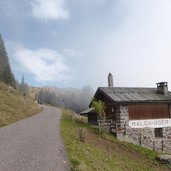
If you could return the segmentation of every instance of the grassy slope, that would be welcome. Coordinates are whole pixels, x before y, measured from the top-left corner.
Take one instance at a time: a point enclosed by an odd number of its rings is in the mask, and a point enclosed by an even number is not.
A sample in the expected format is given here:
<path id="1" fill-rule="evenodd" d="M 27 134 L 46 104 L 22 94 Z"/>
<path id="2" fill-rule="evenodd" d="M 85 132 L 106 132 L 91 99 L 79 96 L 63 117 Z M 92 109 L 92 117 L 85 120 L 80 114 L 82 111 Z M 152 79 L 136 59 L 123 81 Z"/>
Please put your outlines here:
<path id="1" fill-rule="evenodd" d="M 152 151 L 141 148 L 137 146 L 131 145 L 127 143 L 123 143 L 116 140 L 113 136 L 105 135 L 103 137 L 99 137 L 95 132 L 95 131 L 90 128 L 86 125 L 73 121 L 72 117 L 68 117 L 65 111 L 61 120 L 61 134 L 63 138 L 68 153 L 72 171 L 130 171 L 166 171 L 170 169 L 157 163 L 154 159 L 156 154 Z M 78 128 L 87 126 L 88 132 L 87 137 L 85 143 L 80 142 L 78 136 Z"/>
<path id="2" fill-rule="evenodd" d="M 0 126 L 4 126 L 26 117 L 31 116 L 41 111 L 41 108 L 30 99 L 31 98 L 24 97 L 19 93 L 15 90 L 13 88 L 9 87 L 2 83 L 0 83 Z"/>

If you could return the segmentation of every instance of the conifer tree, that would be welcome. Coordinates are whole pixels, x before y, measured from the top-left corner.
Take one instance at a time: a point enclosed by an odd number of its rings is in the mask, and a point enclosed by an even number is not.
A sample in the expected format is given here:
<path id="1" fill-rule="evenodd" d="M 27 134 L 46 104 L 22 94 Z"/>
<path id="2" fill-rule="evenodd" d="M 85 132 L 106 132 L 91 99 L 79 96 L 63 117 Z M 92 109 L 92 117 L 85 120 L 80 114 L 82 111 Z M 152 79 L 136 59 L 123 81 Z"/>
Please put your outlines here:
<path id="1" fill-rule="evenodd" d="M 20 86 L 20 91 L 22 92 L 23 96 L 28 96 L 29 92 L 29 90 L 28 85 L 25 83 L 24 76 L 23 74 L 22 79 Z"/>
<path id="2" fill-rule="evenodd" d="M 5 83 L 10 85 L 14 87 L 15 89 L 15 79 L 13 74 L 11 70 L 11 68 L 9 62 L 8 56 L 6 51 L 4 43 L 1 34 L 0 36 L 0 81 L 5 82 Z"/>

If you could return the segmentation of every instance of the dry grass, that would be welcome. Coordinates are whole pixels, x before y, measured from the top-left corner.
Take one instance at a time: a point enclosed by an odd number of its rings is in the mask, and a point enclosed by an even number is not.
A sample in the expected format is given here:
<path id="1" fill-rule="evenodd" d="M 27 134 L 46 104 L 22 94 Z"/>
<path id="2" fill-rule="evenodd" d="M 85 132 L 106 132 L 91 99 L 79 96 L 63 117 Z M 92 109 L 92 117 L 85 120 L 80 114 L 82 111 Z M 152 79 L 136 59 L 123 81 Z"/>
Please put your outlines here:
<path id="1" fill-rule="evenodd" d="M 6 85 L 2 83 L 0 83 L 0 126 L 4 126 L 14 122 L 22 119 L 33 115 L 40 112 L 41 110 L 41 108 L 34 102 L 29 98 L 28 97 L 24 97 L 18 92 L 11 87 L 9 87 Z"/>

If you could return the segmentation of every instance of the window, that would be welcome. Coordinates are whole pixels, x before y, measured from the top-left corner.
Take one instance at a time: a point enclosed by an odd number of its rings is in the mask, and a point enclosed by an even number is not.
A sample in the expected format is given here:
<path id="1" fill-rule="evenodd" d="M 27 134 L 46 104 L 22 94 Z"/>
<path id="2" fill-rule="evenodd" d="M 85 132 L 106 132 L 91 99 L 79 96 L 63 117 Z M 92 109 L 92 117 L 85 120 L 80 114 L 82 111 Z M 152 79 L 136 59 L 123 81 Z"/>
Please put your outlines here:
<path id="1" fill-rule="evenodd" d="M 162 128 L 156 128 L 154 129 L 155 137 L 163 137 L 163 135 Z"/>

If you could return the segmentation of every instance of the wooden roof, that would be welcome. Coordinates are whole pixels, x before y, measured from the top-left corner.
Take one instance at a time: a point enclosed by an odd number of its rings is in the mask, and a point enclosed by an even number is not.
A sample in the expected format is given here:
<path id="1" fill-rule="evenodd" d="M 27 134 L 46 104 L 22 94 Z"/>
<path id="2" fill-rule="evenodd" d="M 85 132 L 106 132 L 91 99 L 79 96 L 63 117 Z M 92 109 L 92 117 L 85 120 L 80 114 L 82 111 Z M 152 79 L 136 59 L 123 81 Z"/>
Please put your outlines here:
<path id="1" fill-rule="evenodd" d="M 94 113 L 95 111 L 95 109 L 93 108 L 89 108 L 85 110 L 81 112 L 80 111 L 80 115 L 86 115 L 90 113 Z"/>
<path id="2" fill-rule="evenodd" d="M 157 93 L 157 88 L 136 88 L 112 87 L 99 87 L 96 92 L 94 97 L 98 99 L 99 95 L 99 94 L 103 94 L 103 96 L 104 96 L 110 100 L 110 101 L 118 103 L 131 102 L 170 102 L 171 104 L 171 91 L 170 93 L 169 91 L 167 95 L 164 95 Z"/>

